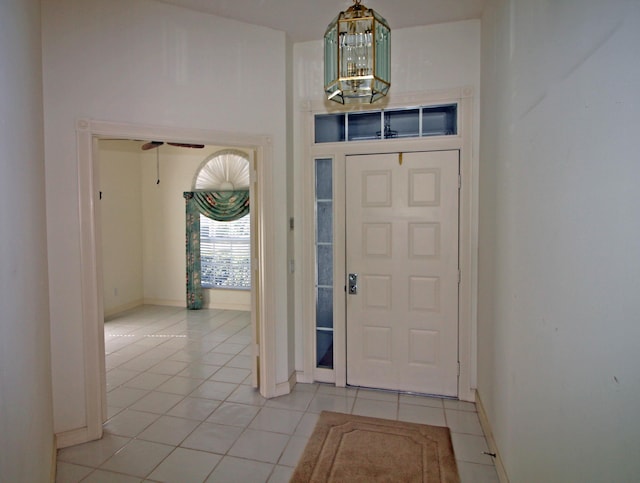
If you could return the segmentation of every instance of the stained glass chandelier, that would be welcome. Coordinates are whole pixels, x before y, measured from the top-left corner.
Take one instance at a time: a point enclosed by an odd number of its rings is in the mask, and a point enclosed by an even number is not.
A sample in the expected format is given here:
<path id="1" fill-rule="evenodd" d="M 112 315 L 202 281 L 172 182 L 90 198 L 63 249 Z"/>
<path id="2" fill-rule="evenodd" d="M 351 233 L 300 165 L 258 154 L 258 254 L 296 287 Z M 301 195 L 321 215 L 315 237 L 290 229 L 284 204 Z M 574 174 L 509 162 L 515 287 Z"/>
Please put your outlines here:
<path id="1" fill-rule="evenodd" d="M 374 102 L 387 94 L 390 87 L 390 29 L 385 19 L 373 10 L 361 4 L 361 0 L 354 0 L 354 5 L 342 12 L 328 25 L 324 38 L 324 87 L 329 99 L 343 104 L 347 102 Z"/>

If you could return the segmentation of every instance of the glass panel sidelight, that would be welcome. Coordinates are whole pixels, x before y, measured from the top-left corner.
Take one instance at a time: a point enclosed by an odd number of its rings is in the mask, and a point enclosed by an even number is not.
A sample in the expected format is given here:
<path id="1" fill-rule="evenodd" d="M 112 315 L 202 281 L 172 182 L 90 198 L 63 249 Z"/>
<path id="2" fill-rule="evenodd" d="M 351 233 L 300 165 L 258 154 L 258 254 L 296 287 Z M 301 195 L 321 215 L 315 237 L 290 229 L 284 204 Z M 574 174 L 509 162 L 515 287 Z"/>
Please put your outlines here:
<path id="1" fill-rule="evenodd" d="M 316 233 L 315 243 L 316 267 L 316 361 L 317 367 L 333 369 L 333 212 L 332 173 L 332 159 L 315 159 L 315 209 L 316 217 L 315 221 Z"/>
<path id="2" fill-rule="evenodd" d="M 317 330 L 316 334 L 317 344 L 317 358 L 316 363 L 318 368 L 333 369 L 333 331 L 325 330 L 327 331 Z"/>

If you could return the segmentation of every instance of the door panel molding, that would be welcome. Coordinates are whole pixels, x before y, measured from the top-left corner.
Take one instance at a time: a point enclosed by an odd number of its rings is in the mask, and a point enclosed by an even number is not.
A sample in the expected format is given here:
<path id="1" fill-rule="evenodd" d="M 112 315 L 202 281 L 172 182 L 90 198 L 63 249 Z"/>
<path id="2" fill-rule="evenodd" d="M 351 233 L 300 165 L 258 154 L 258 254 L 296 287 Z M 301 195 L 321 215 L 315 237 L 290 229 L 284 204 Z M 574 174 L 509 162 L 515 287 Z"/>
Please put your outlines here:
<path id="1" fill-rule="evenodd" d="M 459 166 L 459 150 L 406 153 L 403 164 L 398 163 L 396 154 L 347 155 L 345 179 L 347 196 L 345 205 L 346 269 L 349 273 L 358 273 L 361 281 L 358 294 L 348 294 L 346 302 L 347 384 L 352 385 L 458 397 L 458 339 L 459 193 L 458 188 Z M 439 244 L 442 248 L 435 257 L 414 257 L 421 240 L 411 238 L 416 232 L 412 225 L 425 223 L 438 224 Z"/>

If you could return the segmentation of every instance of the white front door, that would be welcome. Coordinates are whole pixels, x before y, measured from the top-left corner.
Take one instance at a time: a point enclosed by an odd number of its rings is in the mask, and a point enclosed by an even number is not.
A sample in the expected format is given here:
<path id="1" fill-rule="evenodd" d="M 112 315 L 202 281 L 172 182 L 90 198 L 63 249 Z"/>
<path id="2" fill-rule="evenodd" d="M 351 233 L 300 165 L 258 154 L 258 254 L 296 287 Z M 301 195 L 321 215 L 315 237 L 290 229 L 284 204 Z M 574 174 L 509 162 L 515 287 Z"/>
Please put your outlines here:
<path id="1" fill-rule="evenodd" d="M 346 273 L 357 275 L 357 288 L 347 287 L 347 384 L 352 385 L 451 396 L 458 395 L 458 291 L 459 271 L 458 258 L 459 150 L 414 153 L 347 156 L 346 162 Z"/>

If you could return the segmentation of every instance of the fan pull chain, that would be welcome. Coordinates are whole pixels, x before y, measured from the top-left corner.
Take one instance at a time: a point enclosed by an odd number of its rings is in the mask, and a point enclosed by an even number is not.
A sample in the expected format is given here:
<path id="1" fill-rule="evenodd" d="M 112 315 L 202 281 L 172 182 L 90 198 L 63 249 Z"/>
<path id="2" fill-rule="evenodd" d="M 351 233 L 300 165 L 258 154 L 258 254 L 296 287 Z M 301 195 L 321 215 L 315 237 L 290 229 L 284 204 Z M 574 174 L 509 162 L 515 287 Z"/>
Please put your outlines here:
<path id="1" fill-rule="evenodd" d="M 159 185 L 160 183 L 160 172 L 159 153 L 159 146 L 156 150 L 156 162 L 157 174 L 157 178 L 156 185 Z"/>

